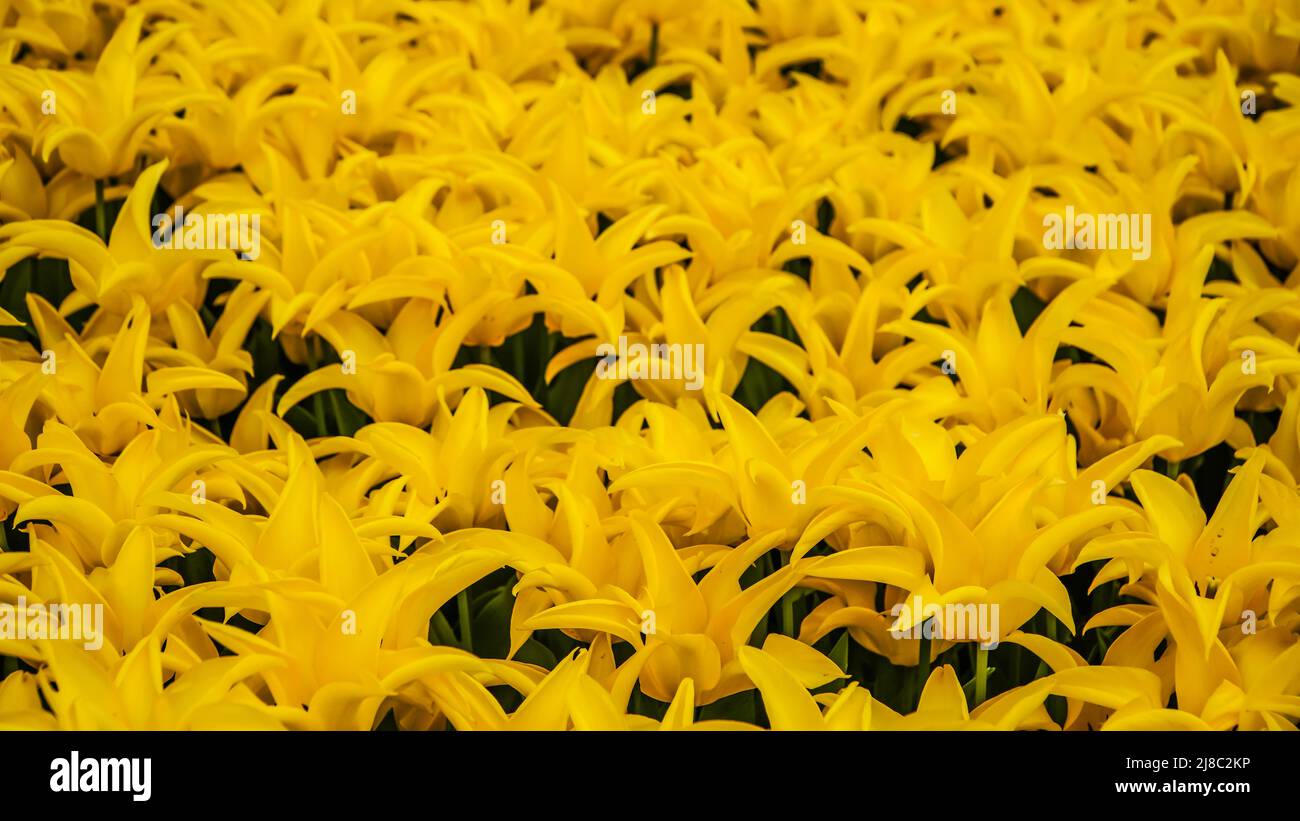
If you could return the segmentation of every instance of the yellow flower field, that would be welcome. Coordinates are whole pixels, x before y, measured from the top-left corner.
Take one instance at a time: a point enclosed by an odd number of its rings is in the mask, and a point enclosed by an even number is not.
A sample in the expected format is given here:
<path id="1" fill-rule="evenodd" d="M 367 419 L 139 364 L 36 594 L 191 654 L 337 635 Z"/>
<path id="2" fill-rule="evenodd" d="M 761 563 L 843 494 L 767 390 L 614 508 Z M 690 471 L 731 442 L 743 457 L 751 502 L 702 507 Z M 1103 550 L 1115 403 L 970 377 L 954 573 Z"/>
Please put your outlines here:
<path id="1" fill-rule="evenodd" d="M 1300 0 L 702 0 L 16 0 L 0 9 L 0 729 L 1060 729 L 1296 730 L 1300 701 Z"/>

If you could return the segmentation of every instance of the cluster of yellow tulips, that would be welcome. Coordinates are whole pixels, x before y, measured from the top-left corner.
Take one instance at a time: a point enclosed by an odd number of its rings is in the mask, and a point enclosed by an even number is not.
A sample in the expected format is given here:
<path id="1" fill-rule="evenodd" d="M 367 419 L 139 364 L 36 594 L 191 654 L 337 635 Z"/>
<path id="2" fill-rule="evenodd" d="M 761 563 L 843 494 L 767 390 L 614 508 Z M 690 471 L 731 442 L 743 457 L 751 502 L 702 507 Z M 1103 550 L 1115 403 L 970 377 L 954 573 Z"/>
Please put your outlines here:
<path id="1" fill-rule="evenodd" d="M 1300 696 L 1300 6 L 1296 0 L 591 0 L 438 2 L 341 0 L 16 0 L 0 9 L 0 728 L 131 729 L 1296 729 Z M 980 629 L 948 630 L 955 613 Z"/>

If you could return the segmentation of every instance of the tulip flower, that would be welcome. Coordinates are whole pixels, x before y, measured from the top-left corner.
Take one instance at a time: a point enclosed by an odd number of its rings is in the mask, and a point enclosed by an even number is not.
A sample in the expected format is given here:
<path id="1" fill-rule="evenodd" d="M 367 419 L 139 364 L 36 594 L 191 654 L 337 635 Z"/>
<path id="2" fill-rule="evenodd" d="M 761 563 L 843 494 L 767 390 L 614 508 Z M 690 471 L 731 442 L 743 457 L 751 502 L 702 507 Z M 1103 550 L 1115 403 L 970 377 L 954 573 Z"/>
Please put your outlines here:
<path id="1" fill-rule="evenodd" d="M 0 3 L 0 729 L 514 730 L 1295 730 L 1300 720 L 1300 87 L 1294 3 L 1148 3 L 1132 14 L 1051 0 L 1013 3 L 622 0 L 464 3 L 90 2 Z"/>

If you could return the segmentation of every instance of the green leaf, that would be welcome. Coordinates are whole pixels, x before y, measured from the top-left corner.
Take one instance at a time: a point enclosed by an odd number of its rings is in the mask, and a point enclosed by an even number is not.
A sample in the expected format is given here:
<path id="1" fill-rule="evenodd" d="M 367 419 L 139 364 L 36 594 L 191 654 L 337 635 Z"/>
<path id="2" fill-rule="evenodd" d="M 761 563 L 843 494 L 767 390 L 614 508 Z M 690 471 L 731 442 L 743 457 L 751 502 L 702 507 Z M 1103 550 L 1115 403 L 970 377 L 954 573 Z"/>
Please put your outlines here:
<path id="1" fill-rule="evenodd" d="M 720 699 L 699 709 L 699 720 L 731 720 L 752 723 L 758 723 L 755 695 L 755 691 L 745 691 Z"/>
<path id="2" fill-rule="evenodd" d="M 848 665 L 848 648 L 849 636 L 846 629 L 837 641 L 829 654 L 829 658 L 836 663 L 839 668 L 847 674 L 849 672 Z"/>
<path id="3" fill-rule="evenodd" d="M 513 659 L 516 661 L 534 664 L 544 667 L 549 670 L 554 669 L 559 662 L 550 649 L 534 638 L 530 638 L 520 649 Z"/>

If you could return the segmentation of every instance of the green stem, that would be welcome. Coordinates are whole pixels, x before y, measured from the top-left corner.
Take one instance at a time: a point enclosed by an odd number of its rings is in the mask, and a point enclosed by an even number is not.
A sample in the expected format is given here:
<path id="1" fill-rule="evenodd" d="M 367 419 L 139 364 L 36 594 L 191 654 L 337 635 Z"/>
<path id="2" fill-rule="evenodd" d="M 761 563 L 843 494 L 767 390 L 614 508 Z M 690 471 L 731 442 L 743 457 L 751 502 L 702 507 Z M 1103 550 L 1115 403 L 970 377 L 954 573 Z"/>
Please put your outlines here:
<path id="1" fill-rule="evenodd" d="M 774 329 L 777 335 L 790 341 L 797 342 L 793 325 L 789 318 L 784 311 L 778 308 L 774 310 L 773 319 Z"/>
<path id="2" fill-rule="evenodd" d="M 336 390 L 331 390 L 327 392 L 332 412 L 336 421 L 337 426 L 341 435 L 349 436 L 354 432 L 349 430 L 344 426 L 343 419 L 343 413 L 341 408 Z"/>
<path id="3" fill-rule="evenodd" d="M 23 331 L 35 340 L 39 340 L 31 326 L 25 300 L 26 294 L 33 292 L 33 271 L 35 267 L 35 258 L 29 257 L 14 264 L 0 286 L 0 306 L 8 309 L 19 319 L 24 321 Z"/>
<path id="4" fill-rule="evenodd" d="M 98 178 L 95 182 L 95 193 L 96 201 L 95 210 L 96 230 L 98 235 L 106 242 L 108 241 L 107 220 L 104 192 L 104 181 Z"/>
<path id="5" fill-rule="evenodd" d="M 1098 664 L 1101 664 L 1104 660 L 1108 649 L 1102 628 L 1095 631 L 1096 646 L 1098 655 Z"/>
<path id="6" fill-rule="evenodd" d="M 782 595 L 781 602 L 782 633 L 792 638 L 796 637 L 795 629 L 794 604 L 797 595 L 793 589 Z M 778 561 L 781 568 L 787 566 L 793 553 L 778 551 Z"/>
<path id="7" fill-rule="evenodd" d="M 451 647 L 455 646 L 458 642 L 445 616 L 441 611 L 436 611 L 430 623 L 430 641 L 439 645 Z"/>
<path id="8" fill-rule="evenodd" d="M 313 396 L 313 410 L 318 434 L 321 438 L 327 436 L 326 418 L 322 393 L 318 391 Z M 311 372 L 315 372 L 318 368 L 319 356 L 319 340 L 314 337 L 306 343 L 308 366 Z"/>
<path id="9" fill-rule="evenodd" d="M 523 382 L 525 370 L 523 345 L 524 337 L 522 333 L 511 338 L 512 345 L 511 351 L 514 368 L 513 373 Z"/>
<path id="10" fill-rule="evenodd" d="M 987 690 L 988 660 L 988 648 L 981 644 L 977 646 L 975 676 L 975 702 L 973 706 L 977 706 L 985 701 Z"/>
<path id="11" fill-rule="evenodd" d="M 771 561 L 768 553 L 763 553 L 758 559 L 755 564 L 758 570 L 758 577 L 757 582 L 771 575 Z M 760 642 L 757 646 L 761 646 L 761 643 L 771 631 L 770 626 L 773 614 L 769 611 L 763 615 L 761 620 L 754 630 L 761 630 Z"/>
<path id="12" fill-rule="evenodd" d="M 1057 637 L 1056 621 L 1050 613 L 1043 611 L 1042 615 L 1044 627 L 1043 631 L 1050 640 L 1056 641 Z M 1045 662 L 1040 661 L 1037 667 L 1034 675 L 1034 679 L 1040 678 L 1048 673 L 1049 669 Z"/>
<path id="13" fill-rule="evenodd" d="M 545 408 L 549 399 L 550 388 L 545 379 L 545 370 L 554 352 L 555 342 L 554 336 L 546 330 L 544 323 L 542 329 L 543 337 L 540 347 L 542 353 L 538 373 L 538 389 L 532 396 Z"/>
<path id="14" fill-rule="evenodd" d="M 458 614 L 460 623 L 461 643 L 467 652 L 473 652 L 473 634 L 468 589 L 462 591 L 457 595 Z"/>

